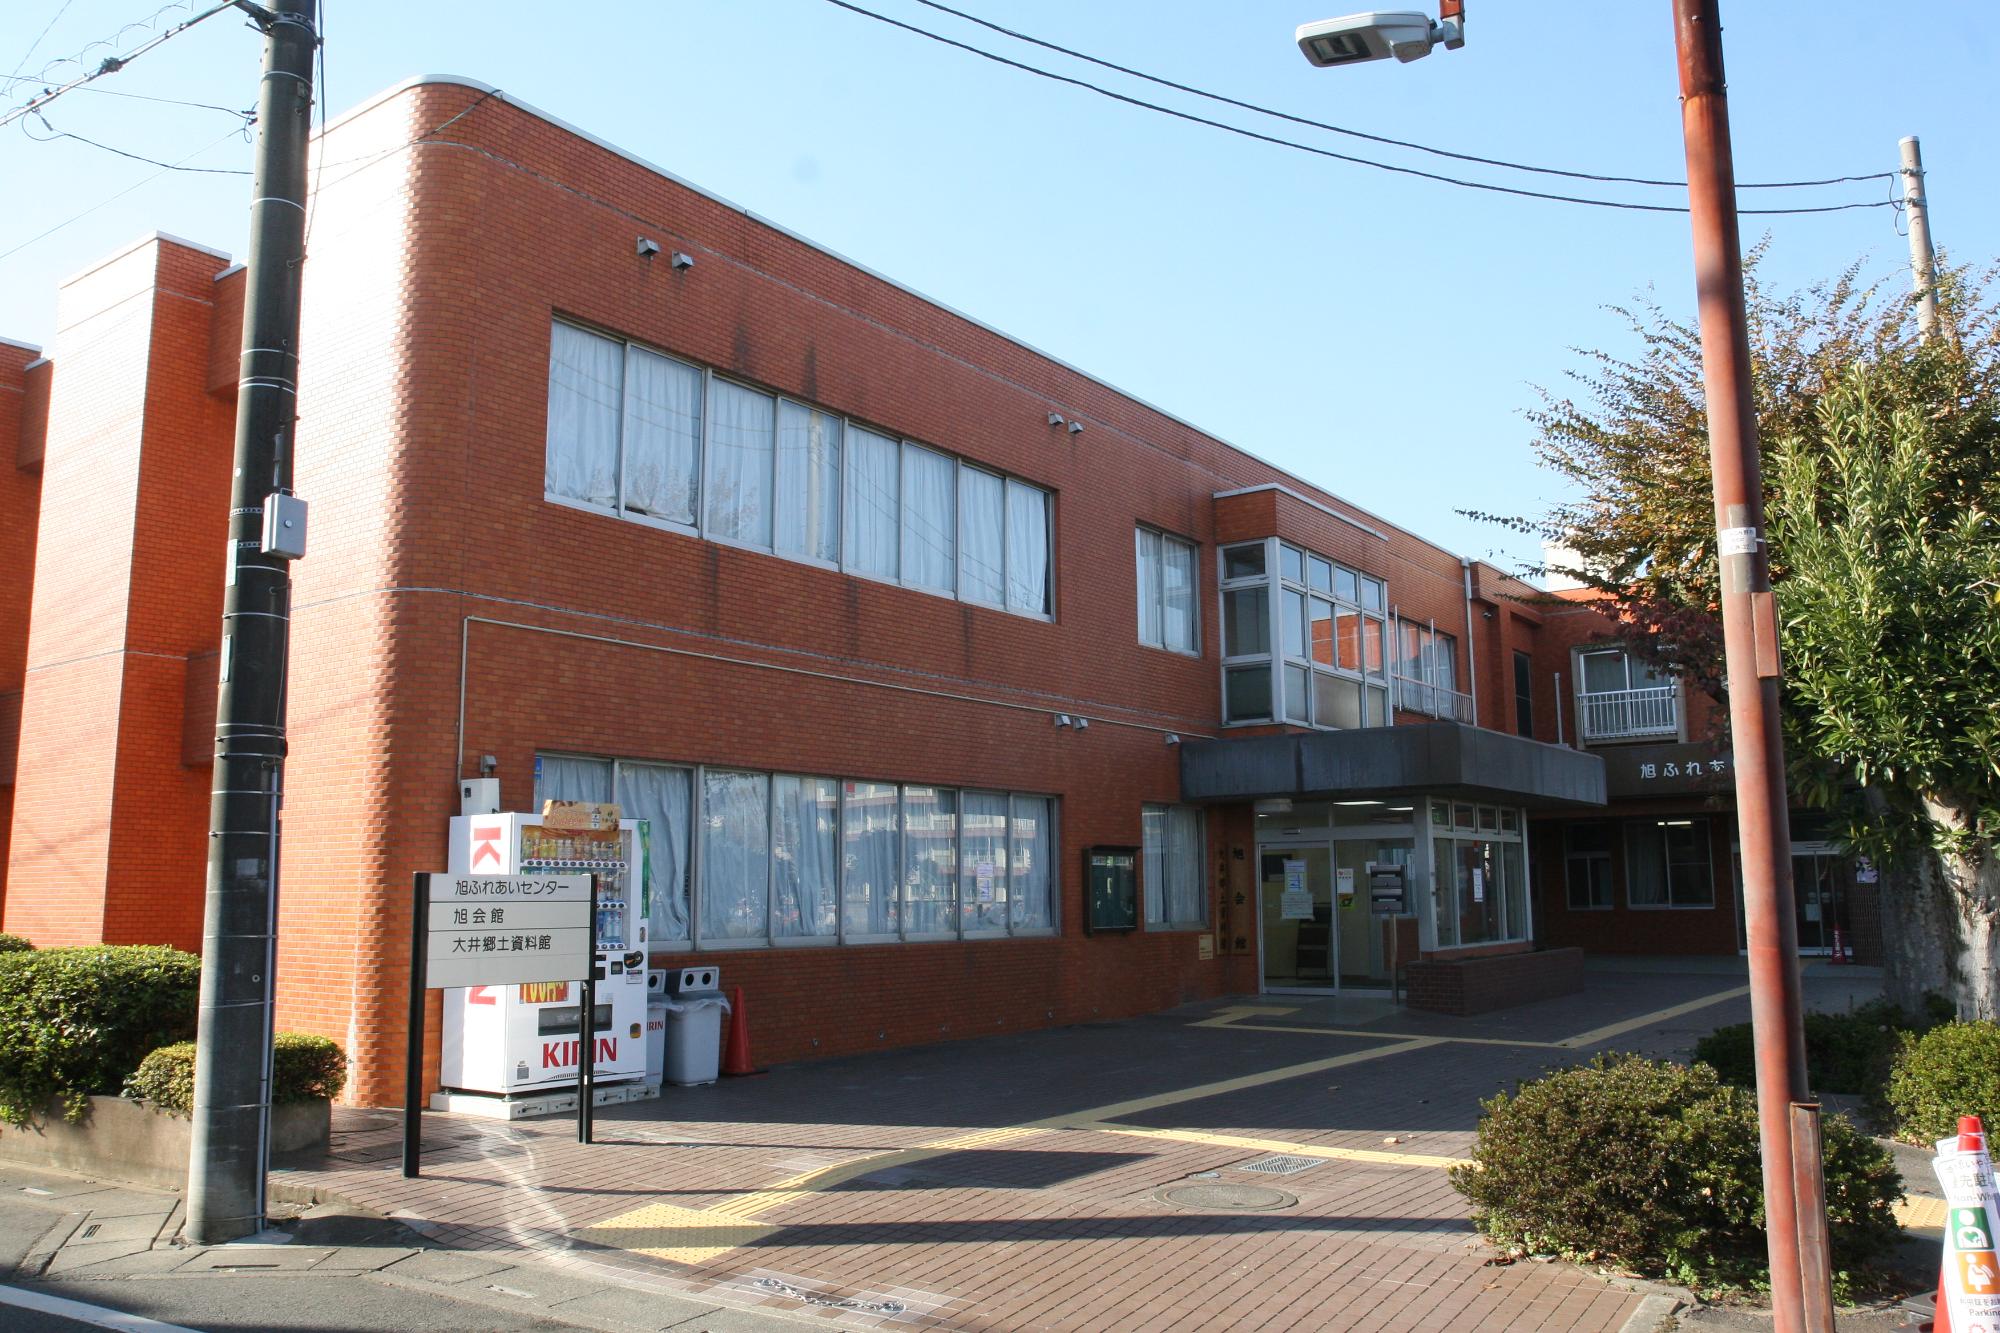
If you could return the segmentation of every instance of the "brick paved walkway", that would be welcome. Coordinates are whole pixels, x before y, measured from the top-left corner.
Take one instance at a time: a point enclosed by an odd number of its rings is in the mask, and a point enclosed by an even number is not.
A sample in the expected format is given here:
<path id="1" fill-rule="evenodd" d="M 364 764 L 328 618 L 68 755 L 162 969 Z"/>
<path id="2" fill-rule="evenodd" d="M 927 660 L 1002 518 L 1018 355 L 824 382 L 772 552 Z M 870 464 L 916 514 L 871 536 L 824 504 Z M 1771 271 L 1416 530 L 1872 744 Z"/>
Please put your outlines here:
<path id="1" fill-rule="evenodd" d="M 330 1153 L 277 1176 L 409 1221 L 455 1248 L 534 1253 L 656 1288 L 829 1318 L 842 1325 L 979 1329 L 1618 1330 L 1640 1295 L 1563 1263 L 1491 1266 L 1443 1169 L 1468 1151 L 1480 1096 L 1596 1049 L 1682 1050 L 1700 1032 L 1748 1014 L 1739 976 L 1593 971 L 1587 993 L 1473 1021 L 1390 1011 L 1385 1004 L 1277 997 L 1217 1002 L 1131 1022 L 1076 1027 L 802 1065 L 599 1111 L 596 1145 L 578 1145 L 570 1119 L 499 1123 L 431 1113 L 425 1120 L 425 1178 L 401 1178 L 399 1116 L 341 1109 Z M 1229 1206 L 1243 1187 L 1266 1191 L 1259 1211 Z"/>

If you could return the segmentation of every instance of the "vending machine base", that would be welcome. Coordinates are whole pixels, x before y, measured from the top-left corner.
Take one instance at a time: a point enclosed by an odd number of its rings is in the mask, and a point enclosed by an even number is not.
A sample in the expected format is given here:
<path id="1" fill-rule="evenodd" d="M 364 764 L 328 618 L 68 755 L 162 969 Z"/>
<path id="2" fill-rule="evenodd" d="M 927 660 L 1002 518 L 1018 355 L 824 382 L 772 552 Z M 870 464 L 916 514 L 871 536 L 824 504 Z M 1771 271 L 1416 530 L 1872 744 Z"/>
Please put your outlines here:
<path id="1" fill-rule="evenodd" d="M 446 1089 L 433 1093 L 430 1100 L 430 1110 L 467 1115 L 477 1118 L 509 1121 L 545 1116 L 575 1113 L 579 1097 L 573 1088 L 507 1095 Z M 593 1090 L 592 1104 L 600 1107 L 657 1098 L 661 1092 L 660 1083 L 632 1082 L 598 1085 Z"/>

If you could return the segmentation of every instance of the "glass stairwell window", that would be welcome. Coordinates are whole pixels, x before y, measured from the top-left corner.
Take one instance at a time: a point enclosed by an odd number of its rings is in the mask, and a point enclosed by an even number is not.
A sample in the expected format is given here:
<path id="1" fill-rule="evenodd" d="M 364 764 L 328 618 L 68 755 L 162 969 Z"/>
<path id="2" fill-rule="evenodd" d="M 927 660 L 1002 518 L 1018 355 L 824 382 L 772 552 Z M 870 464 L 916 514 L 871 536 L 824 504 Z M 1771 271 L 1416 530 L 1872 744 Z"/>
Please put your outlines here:
<path id="1" fill-rule="evenodd" d="M 1280 721 L 1324 730 L 1386 725 L 1390 721 L 1386 585 L 1376 577 L 1340 566 L 1324 557 L 1283 542 L 1258 542 L 1224 548 L 1221 554 L 1225 721 L 1232 722 Z"/>
<path id="2" fill-rule="evenodd" d="M 1673 738 L 1680 732 L 1678 680 L 1624 649 L 1595 649 L 1578 653 L 1576 705 L 1580 738 L 1584 743 Z"/>

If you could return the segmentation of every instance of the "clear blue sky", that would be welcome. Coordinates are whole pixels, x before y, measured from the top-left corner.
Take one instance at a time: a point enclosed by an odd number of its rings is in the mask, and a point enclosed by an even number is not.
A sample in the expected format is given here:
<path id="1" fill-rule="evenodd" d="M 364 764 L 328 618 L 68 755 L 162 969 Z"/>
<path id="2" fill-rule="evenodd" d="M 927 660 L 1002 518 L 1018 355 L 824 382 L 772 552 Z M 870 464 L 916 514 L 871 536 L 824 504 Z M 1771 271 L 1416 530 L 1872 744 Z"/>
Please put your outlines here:
<path id="1" fill-rule="evenodd" d="M 814 0 L 698 0 L 616 5 L 325 0 L 328 102 L 334 114 L 415 73 L 455 73 L 481 79 L 1463 553 L 1533 559 L 1531 545 L 1453 514 L 1458 507 L 1538 512 L 1556 484 L 1531 468 L 1524 408 L 1580 361 L 1574 347 L 1630 348 L 1630 335 L 1603 307 L 1649 289 L 1675 310 L 1692 306 L 1686 217 L 1586 209 L 1452 188 L 1251 142 L 997 66 Z M 1296 24 L 1345 12 L 1362 0 L 1071 0 L 954 0 L 956 8 L 1141 70 L 1317 119 L 1470 153 L 1600 172 L 1679 179 L 1684 170 L 1668 0 L 1471 1 L 1468 45 L 1412 64 L 1312 70 L 1290 40 Z M 1937 238 L 1961 260 L 2000 255 L 2000 155 L 1991 132 L 2000 41 L 1962 4 L 1728 1 L 1726 46 L 1739 178 L 1772 181 L 1894 169 L 1899 136 L 1922 136 Z M 40 240 L 29 239 L 157 170 L 74 141 L 34 142 L 19 124 L 0 132 L 1 178 L 0 257 L 0 337 L 51 344 L 58 281 L 155 228 L 240 254 L 248 184 L 243 176 L 167 173 Z M 238 107 L 253 100 L 260 43 L 235 15 L 219 15 L 94 86 Z M 1746 238 L 1772 233 L 1771 280 L 1796 285 L 1861 260 L 1869 273 L 1904 283 L 1907 248 L 1887 208 L 1810 217 L 1745 220 Z M 1118 90 L 1345 152 L 1535 188 L 1535 179 L 1384 149 L 1202 103 L 1024 46 L 905 0 L 862 0 L 877 11 Z M 48 109 L 53 128 L 172 161 L 229 134 L 229 115 L 79 91 Z M 152 12 L 160 0 L 13 0 L 0 8 L 0 70 L 33 72 Z M 188 165 L 247 168 L 249 145 L 230 136 Z M 1816 191 L 1812 202 L 1886 198 L 1887 181 Z M 1602 187 L 1610 197 L 1671 201 L 1674 191 Z M 1746 193 L 1744 206 L 1803 193 Z"/>

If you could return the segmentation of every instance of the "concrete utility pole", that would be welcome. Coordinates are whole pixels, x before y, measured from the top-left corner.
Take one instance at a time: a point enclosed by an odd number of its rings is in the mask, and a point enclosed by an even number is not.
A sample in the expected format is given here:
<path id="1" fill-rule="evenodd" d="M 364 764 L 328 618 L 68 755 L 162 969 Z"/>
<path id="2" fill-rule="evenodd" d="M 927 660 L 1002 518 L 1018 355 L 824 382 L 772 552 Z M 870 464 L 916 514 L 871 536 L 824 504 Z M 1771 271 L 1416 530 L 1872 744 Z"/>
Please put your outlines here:
<path id="1" fill-rule="evenodd" d="M 302 552 L 304 513 L 290 497 L 313 61 L 317 45 L 316 0 L 276 0 L 268 7 L 236 0 L 266 35 L 259 99 L 224 599 L 186 1231 L 195 1244 L 217 1244 L 256 1233 L 264 1227 L 280 800 L 285 743 L 284 712 L 290 600 L 289 559 Z"/>
<path id="2" fill-rule="evenodd" d="M 1776 1333 L 1804 1333 L 1808 1298 L 1792 1149 L 1791 1104 L 1808 1100 L 1779 695 L 1778 626 L 1769 575 L 1731 147 L 1717 0 L 1673 0 L 1683 115 L 1704 379 L 1718 535 L 1723 627 L 1746 915 L 1757 1091 L 1773 1309 Z"/>
<path id="3" fill-rule="evenodd" d="M 1901 172 L 1904 183 L 1904 198 L 1909 237 L 1914 290 L 1917 295 L 1917 308 L 1920 334 L 1927 339 L 1935 335 L 1937 326 L 1936 272 L 1934 252 L 1930 232 L 1919 140 L 1913 135 L 1900 140 Z"/>

